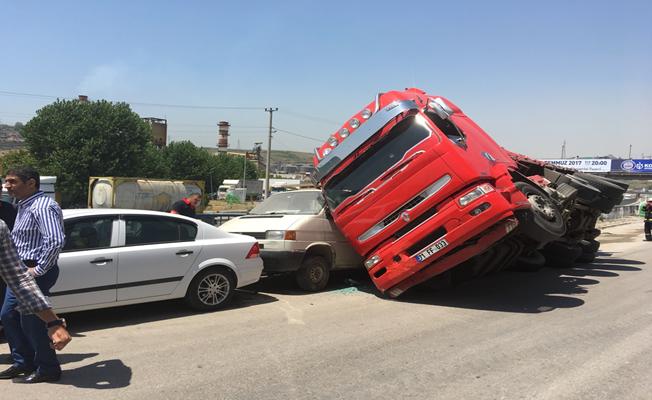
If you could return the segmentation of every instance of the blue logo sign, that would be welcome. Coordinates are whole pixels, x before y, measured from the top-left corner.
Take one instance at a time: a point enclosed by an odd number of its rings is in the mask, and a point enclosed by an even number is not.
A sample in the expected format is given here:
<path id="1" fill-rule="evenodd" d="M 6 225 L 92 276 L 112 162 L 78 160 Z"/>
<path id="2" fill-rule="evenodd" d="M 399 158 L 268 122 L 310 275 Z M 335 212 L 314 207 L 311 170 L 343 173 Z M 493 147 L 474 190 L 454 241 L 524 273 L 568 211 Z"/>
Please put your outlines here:
<path id="1" fill-rule="evenodd" d="M 612 171 L 618 171 L 618 170 L 631 173 L 652 173 L 652 159 L 628 159 L 626 160 L 618 160 L 619 162 L 612 163 Z"/>

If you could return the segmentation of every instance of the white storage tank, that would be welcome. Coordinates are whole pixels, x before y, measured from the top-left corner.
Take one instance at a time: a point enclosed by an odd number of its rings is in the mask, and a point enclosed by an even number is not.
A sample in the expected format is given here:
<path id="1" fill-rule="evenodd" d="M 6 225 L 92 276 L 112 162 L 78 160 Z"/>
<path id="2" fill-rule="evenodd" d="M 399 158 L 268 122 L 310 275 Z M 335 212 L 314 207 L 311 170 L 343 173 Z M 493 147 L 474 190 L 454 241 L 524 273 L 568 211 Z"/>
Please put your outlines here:
<path id="1" fill-rule="evenodd" d="M 116 208 L 139 209 L 159 211 L 169 211 L 173 203 L 192 193 L 198 192 L 204 195 L 204 182 L 191 180 L 176 181 L 118 177 L 90 177 L 89 182 L 89 188 L 88 207 L 93 208 Z"/>

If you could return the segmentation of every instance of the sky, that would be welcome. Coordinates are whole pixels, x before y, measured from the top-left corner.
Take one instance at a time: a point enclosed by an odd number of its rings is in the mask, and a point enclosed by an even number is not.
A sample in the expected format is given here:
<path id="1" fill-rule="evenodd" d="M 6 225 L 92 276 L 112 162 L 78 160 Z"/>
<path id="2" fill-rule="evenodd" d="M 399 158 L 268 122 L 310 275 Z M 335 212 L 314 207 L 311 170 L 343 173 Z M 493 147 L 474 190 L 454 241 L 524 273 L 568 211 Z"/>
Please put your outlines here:
<path id="1" fill-rule="evenodd" d="M 93 100 L 127 101 L 141 117 L 167 118 L 169 141 L 189 140 L 199 146 L 216 147 L 218 120 L 231 123 L 230 147 L 247 149 L 262 141 L 266 147 L 269 118 L 266 107 L 279 108 L 273 115 L 274 134 L 271 149 L 311 152 L 379 93 L 413 86 L 450 99 L 505 148 L 539 158 L 559 158 L 565 140 L 567 156 L 595 157 L 610 154 L 626 158 L 632 144 L 632 157 L 652 156 L 652 1 L 421 1 L 417 2 L 377 1 L 135 1 L 0 1 L 0 123 L 28 122 L 40 108 L 59 98 L 72 99 L 83 93 Z"/>

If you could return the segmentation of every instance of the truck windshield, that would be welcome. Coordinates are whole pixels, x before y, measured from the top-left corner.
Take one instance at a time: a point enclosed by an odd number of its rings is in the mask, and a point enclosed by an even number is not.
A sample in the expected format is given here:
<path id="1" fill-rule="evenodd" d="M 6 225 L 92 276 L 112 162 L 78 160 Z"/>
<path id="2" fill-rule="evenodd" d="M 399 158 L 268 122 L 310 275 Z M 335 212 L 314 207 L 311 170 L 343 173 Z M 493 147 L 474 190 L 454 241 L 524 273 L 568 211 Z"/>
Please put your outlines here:
<path id="1" fill-rule="evenodd" d="M 378 142 L 374 144 L 362 155 L 355 160 L 343 171 L 335 176 L 324 188 L 326 199 L 330 208 L 334 209 L 347 198 L 356 195 L 361 190 L 402 159 L 406 152 L 420 142 L 428 137 L 430 133 L 426 127 L 416 121 L 413 115 L 398 123 L 393 129 Z"/>
<path id="2" fill-rule="evenodd" d="M 304 214 L 315 215 L 319 213 L 324 206 L 324 201 L 320 191 L 301 191 L 291 192 L 285 192 L 273 194 L 271 196 L 251 210 L 249 214 L 257 215 L 282 214 Z"/>

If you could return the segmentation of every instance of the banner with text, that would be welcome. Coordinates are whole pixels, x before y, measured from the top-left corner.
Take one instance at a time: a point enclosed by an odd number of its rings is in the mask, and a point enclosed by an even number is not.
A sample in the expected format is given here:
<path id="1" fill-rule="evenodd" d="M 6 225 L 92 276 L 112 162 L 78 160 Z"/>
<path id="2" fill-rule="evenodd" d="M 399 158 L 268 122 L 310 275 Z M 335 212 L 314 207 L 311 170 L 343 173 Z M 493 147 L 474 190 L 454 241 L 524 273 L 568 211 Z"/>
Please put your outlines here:
<path id="1" fill-rule="evenodd" d="M 612 169 L 612 159 L 543 159 L 542 161 L 562 167 L 578 170 L 584 172 L 610 172 Z"/>
<path id="2" fill-rule="evenodd" d="M 652 173 L 652 159 L 617 159 L 613 160 L 612 167 L 612 171 L 617 172 L 644 173 Z"/>

